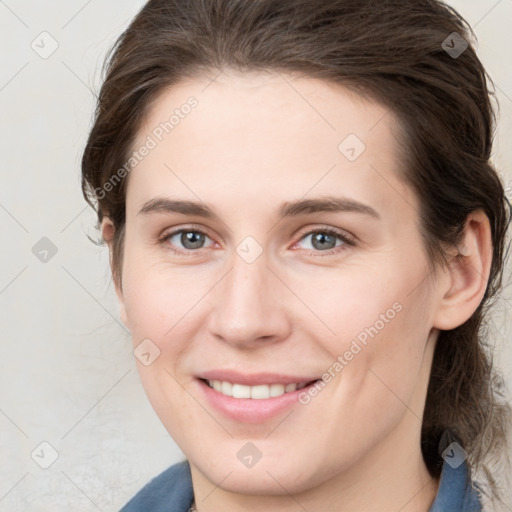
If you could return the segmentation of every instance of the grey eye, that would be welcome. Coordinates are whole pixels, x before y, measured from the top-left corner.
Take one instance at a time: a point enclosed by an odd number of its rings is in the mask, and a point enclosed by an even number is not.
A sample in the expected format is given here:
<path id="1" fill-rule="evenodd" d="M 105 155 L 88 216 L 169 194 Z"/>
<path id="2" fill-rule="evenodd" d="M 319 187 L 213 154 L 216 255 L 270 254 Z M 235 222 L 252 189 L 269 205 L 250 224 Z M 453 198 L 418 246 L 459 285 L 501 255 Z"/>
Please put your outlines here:
<path id="1" fill-rule="evenodd" d="M 331 233 L 324 231 L 315 231 L 307 234 L 301 239 L 304 240 L 311 239 L 310 247 L 304 247 L 307 249 L 314 249 L 319 251 L 330 250 L 340 246 L 344 244 L 345 242 L 340 235 Z"/>
<path id="2" fill-rule="evenodd" d="M 210 238 L 206 234 L 199 231 L 193 230 L 181 230 L 171 234 L 167 239 L 172 245 L 177 245 L 180 249 L 180 243 L 183 249 L 189 250 L 193 250 L 203 248 L 205 241 Z"/>

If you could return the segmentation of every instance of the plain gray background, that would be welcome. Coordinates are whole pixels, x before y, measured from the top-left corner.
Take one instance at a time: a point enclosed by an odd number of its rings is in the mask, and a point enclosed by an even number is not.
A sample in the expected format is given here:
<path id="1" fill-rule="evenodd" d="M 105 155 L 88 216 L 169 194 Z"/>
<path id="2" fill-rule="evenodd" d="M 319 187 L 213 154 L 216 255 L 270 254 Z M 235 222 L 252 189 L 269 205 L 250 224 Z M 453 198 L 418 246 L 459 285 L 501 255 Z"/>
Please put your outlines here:
<path id="1" fill-rule="evenodd" d="M 128 332 L 118 322 L 118 309 L 109 276 L 107 248 L 95 247 L 85 235 L 96 237 L 94 213 L 84 203 L 80 189 L 80 160 L 94 109 L 94 94 L 98 91 L 104 54 L 144 3 L 136 0 L 83 0 L 43 2 L 32 0 L 0 0 L 0 40 L 2 45 L 0 73 L 1 145 L 0 202 L 0 232 L 3 238 L 0 259 L 0 302 L 2 339 L 0 369 L 0 512 L 67 510 L 115 512 L 151 478 L 183 456 L 163 427 L 149 404 L 139 381 Z M 478 35 L 478 53 L 496 83 L 501 108 L 494 158 L 512 197 L 512 62 L 510 58 L 512 0 L 459 0 L 449 2 L 465 16 Z M 491 329 L 496 343 L 496 359 L 512 389 L 512 294 L 509 288 L 497 306 Z"/>

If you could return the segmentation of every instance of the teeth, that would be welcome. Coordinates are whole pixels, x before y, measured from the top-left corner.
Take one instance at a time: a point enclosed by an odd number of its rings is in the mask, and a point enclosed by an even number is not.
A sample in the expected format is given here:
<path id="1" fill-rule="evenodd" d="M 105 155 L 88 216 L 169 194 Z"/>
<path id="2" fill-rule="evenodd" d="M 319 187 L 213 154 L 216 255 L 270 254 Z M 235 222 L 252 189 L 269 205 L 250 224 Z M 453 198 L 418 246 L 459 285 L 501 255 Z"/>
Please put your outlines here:
<path id="1" fill-rule="evenodd" d="M 238 384 L 233 384 L 232 389 L 232 396 L 235 398 L 251 398 L 251 387 L 249 386 Z"/>
<path id="2" fill-rule="evenodd" d="M 279 396 L 285 393 L 285 386 L 281 384 L 274 384 L 270 386 L 269 387 L 269 393 L 271 397 L 274 397 Z"/>
<path id="3" fill-rule="evenodd" d="M 297 389 L 297 384 L 287 384 L 285 388 L 285 392 L 289 392 L 294 391 Z"/>
<path id="4" fill-rule="evenodd" d="M 307 383 L 296 384 L 294 383 L 286 385 L 281 384 L 263 385 L 250 386 L 239 384 L 234 384 L 225 381 L 211 380 L 207 380 L 209 386 L 224 395 L 236 398 L 269 399 L 268 398 L 281 396 L 282 394 L 294 391 L 305 387 Z"/>

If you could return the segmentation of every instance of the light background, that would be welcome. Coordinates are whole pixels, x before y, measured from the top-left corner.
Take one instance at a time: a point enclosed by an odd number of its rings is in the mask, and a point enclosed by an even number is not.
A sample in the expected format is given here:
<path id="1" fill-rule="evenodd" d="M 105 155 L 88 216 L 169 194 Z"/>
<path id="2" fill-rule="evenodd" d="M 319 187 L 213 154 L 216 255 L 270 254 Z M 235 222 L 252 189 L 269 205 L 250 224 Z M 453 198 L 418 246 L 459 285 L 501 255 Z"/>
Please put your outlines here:
<path id="1" fill-rule="evenodd" d="M 128 335 L 118 322 L 118 309 L 109 277 L 107 249 L 95 247 L 85 235 L 96 236 L 93 212 L 85 206 L 80 189 L 80 160 L 94 109 L 94 92 L 98 91 L 104 54 L 144 3 L 140 0 L 55 0 L 51 3 L 32 0 L 0 0 L 0 39 L 1 45 L 0 88 L 0 232 L 2 237 L 0 257 L 0 322 L 2 337 L 0 367 L 0 512 L 67 510 L 115 512 L 152 477 L 183 457 L 148 403 L 139 380 Z M 504 174 L 510 198 L 512 194 L 512 31 L 512 0 L 460 0 L 451 2 L 474 27 L 479 40 L 478 53 L 496 83 L 501 110 L 495 150 L 495 163 Z M 510 288 L 499 304 L 492 328 L 498 345 L 496 357 L 512 389 L 512 299 Z M 48 237 L 59 251 L 46 263 L 41 262 L 31 250 L 42 237 Z M 39 36 L 45 30 L 58 42 L 58 49 L 46 60 L 30 47 L 35 39 L 40 52 L 51 49 L 49 36 Z M 35 463 L 50 463 L 53 449 L 59 457 L 47 470 Z"/>

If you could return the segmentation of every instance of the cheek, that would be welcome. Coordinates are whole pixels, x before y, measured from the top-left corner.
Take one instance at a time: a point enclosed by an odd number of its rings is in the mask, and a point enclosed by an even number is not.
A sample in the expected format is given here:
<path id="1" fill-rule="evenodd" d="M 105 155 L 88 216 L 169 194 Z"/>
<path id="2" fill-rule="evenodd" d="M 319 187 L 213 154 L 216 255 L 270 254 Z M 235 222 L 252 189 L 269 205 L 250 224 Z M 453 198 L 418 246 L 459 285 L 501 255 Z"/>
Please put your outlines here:
<path id="1" fill-rule="evenodd" d="M 399 349 L 401 344 L 410 345 L 405 338 L 410 338 L 413 330 L 417 333 L 423 322 L 429 322 L 425 312 L 427 297 L 409 293 L 424 277 L 421 269 L 415 269 L 408 276 L 397 267 L 382 265 L 373 268 L 368 265 L 355 265 L 345 271 L 323 276 L 303 276 L 294 287 L 298 296 L 307 298 L 305 301 L 310 310 L 316 314 L 317 320 L 311 315 L 307 315 L 304 326 L 310 329 L 315 325 L 322 327 L 322 332 L 318 331 L 318 338 L 324 338 L 329 347 L 329 352 L 336 355 L 350 349 L 354 340 L 363 348 L 372 346 L 374 350 L 379 351 L 382 345 L 386 344 L 386 350 L 394 351 Z M 326 336 L 320 336 L 325 331 Z"/>
<path id="2" fill-rule="evenodd" d="M 391 429 L 405 413 L 414 422 L 414 416 L 421 419 L 423 403 L 417 399 L 429 379 L 425 370 L 430 364 L 429 357 L 425 358 L 425 351 L 430 329 L 428 314 L 423 308 L 421 303 L 402 296 L 399 300 L 392 303 L 395 307 L 374 310 L 374 315 L 366 321 L 356 335 L 351 338 L 351 346 L 345 354 L 353 358 L 342 371 L 344 385 L 340 392 L 343 396 L 342 400 L 351 404 L 356 424 L 368 430 L 367 435 L 371 437 L 380 429 L 384 430 Z M 361 347 L 357 355 L 351 356 L 354 347 Z M 374 425 L 380 425 L 377 430 Z"/>
<path id="3" fill-rule="evenodd" d="M 172 277 L 164 270 L 146 268 L 142 265 L 132 267 L 127 264 L 124 282 L 124 299 L 128 324 L 132 334 L 162 340 L 169 336 L 173 337 L 173 329 L 187 323 L 195 305 L 204 294 L 204 280 L 187 278 L 178 272 L 174 272 Z"/>
<path id="4" fill-rule="evenodd" d="M 315 427 L 325 433 L 325 438 L 331 440 L 329 447 L 332 453 L 345 454 L 348 461 L 384 438 L 403 421 L 411 428 L 421 419 L 423 404 L 417 399 L 427 380 L 423 370 L 423 357 L 428 331 L 428 322 L 418 304 L 402 297 L 400 301 L 393 301 L 398 295 L 392 293 L 388 296 L 383 292 L 381 301 L 373 297 L 375 302 L 366 304 L 364 314 L 353 309 L 354 317 L 344 316 L 344 320 L 337 323 L 340 334 L 329 346 L 332 362 L 331 366 L 324 369 L 334 375 L 331 382 L 306 407 L 319 418 L 330 417 L 331 422 L 319 421 Z M 346 326 L 346 335 L 343 334 L 342 326 Z M 340 431 L 344 433 L 343 438 L 338 435 Z M 381 313 L 388 322 L 382 319 Z"/>
<path id="5" fill-rule="evenodd" d="M 189 331 L 194 323 L 193 306 L 204 293 L 196 287 L 187 286 L 183 279 L 171 279 L 167 276 L 164 280 L 165 273 L 156 272 L 140 267 L 126 265 L 126 275 L 124 296 L 126 311 L 134 349 L 142 342 L 147 343 L 150 339 L 152 350 L 159 354 L 148 366 L 136 359 L 137 369 L 146 394 L 153 408 L 174 439 L 180 439 L 184 432 L 188 432 L 187 426 L 193 418 L 195 404 L 183 390 L 183 386 L 187 384 L 180 370 L 189 345 Z M 180 411 L 179 415 L 174 414 L 176 410 Z"/>
<path id="6" fill-rule="evenodd" d="M 353 272 L 316 294 L 318 301 L 312 306 L 323 312 L 322 318 L 335 334 L 324 338 L 323 344 L 331 358 L 332 364 L 324 370 L 336 375 L 337 400 L 344 403 L 350 403 L 353 411 L 359 406 L 361 415 L 375 417 L 376 411 L 380 415 L 385 408 L 387 417 L 404 409 L 403 403 L 410 403 L 420 381 L 425 377 L 420 375 L 424 361 L 425 349 L 432 323 L 429 292 L 426 285 L 417 286 L 425 277 L 424 266 L 419 264 L 413 268 L 393 267 L 373 269 L 367 266 L 364 273 Z"/>

